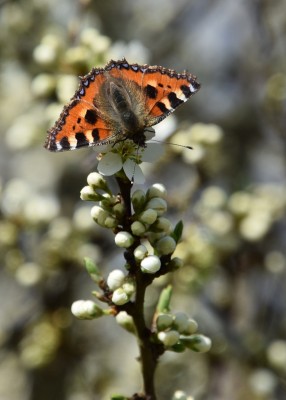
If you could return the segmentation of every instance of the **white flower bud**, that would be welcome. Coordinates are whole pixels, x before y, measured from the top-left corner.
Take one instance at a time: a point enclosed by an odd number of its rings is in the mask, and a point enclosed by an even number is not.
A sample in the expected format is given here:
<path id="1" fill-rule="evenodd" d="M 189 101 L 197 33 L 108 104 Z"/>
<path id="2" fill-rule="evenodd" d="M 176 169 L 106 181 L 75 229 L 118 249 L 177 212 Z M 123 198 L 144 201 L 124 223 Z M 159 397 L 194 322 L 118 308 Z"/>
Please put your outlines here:
<path id="1" fill-rule="evenodd" d="M 123 283 L 122 288 L 126 294 L 127 294 L 129 298 L 135 293 L 135 286 L 133 282 L 131 281 L 127 281 Z"/>
<path id="2" fill-rule="evenodd" d="M 154 184 L 148 189 L 147 194 L 147 198 L 150 199 L 155 197 L 159 197 L 165 199 L 166 199 L 167 193 L 167 191 L 163 184 L 157 183 L 155 184 Z"/>
<path id="3" fill-rule="evenodd" d="M 182 334 L 185 332 L 188 326 L 188 322 L 189 318 L 188 315 L 182 312 L 176 312 L 174 315 L 174 320 L 173 327 L 177 330 Z"/>
<path id="4" fill-rule="evenodd" d="M 72 304 L 71 311 L 73 315 L 79 319 L 94 319 L 99 317 L 103 315 L 103 311 L 97 304 L 90 300 L 85 301 L 83 300 L 78 300 Z"/>
<path id="5" fill-rule="evenodd" d="M 146 235 L 148 240 L 152 246 L 153 247 L 154 247 L 156 242 L 160 239 L 165 236 L 164 234 L 160 232 L 161 233 L 156 233 L 148 231 L 147 233 L 146 231 Z"/>
<path id="6" fill-rule="evenodd" d="M 186 335 L 190 335 L 193 334 L 197 331 L 198 327 L 198 323 L 193 319 L 189 318 L 188 321 L 187 326 L 185 330 L 179 333 L 181 333 Z"/>
<path id="7" fill-rule="evenodd" d="M 126 304 L 129 300 L 129 298 L 125 291 L 121 288 L 117 288 L 113 293 L 112 298 L 112 302 L 117 305 L 121 305 Z"/>
<path id="8" fill-rule="evenodd" d="M 157 241 L 155 245 L 155 247 L 159 255 L 166 255 L 171 254 L 175 251 L 176 247 L 176 241 L 170 236 L 165 236 Z"/>
<path id="9" fill-rule="evenodd" d="M 90 186 L 86 186 L 82 188 L 80 192 L 80 198 L 85 201 L 98 201 L 100 200 L 100 196 L 96 193 L 94 191 Z"/>
<path id="10" fill-rule="evenodd" d="M 143 245 L 139 245 L 134 251 L 134 257 L 138 260 L 142 260 L 147 256 L 148 252 L 147 248 Z"/>
<path id="11" fill-rule="evenodd" d="M 92 207 L 91 212 L 91 217 L 100 225 L 104 227 L 105 225 L 105 221 L 108 216 L 110 214 L 101 207 L 96 205 Z"/>
<path id="12" fill-rule="evenodd" d="M 166 212 L 167 210 L 167 203 L 164 199 L 157 197 L 155 197 L 148 201 L 148 202 L 145 208 L 146 209 L 150 209 L 150 208 L 156 211 L 158 216 L 160 216 Z"/>
<path id="13" fill-rule="evenodd" d="M 173 322 L 173 315 L 171 314 L 167 314 L 161 313 L 163 314 L 159 314 L 156 320 L 156 322 L 157 330 L 160 331 L 166 330 L 168 328 L 172 326 Z"/>
<path id="14" fill-rule="evenodd" d="M 115 317 L 118 324 L 122 327 L 129 332 L 133 333 L 135 332 L 135 328 L 133 318 L 129 315 L 128 315 L 126 311 L 120 311 Z"/>
<path id="15" fill-rule="evenodd" d="M 193 334 L 195 335 L 187 336 L 181 336 L 180 339 L 184 344 L 187 347 L 192 350 L 196 352 L 200 352 L 201 353 L 209 351 L 211 347 L 211 339 L 203 335 L 199 334 Z"/>
<path id="16" fill-rule="evenodd" d="M 140 215 L 138 219 L 145 224 L 151 225 L 152 224 L 156 221 L 157 217 L 157 212 L 155 210 L 151 209 L 146 209 L 148 210 L 143 211 Z"/>
<path id="17" fill-rule="evenodd" d="M 141 211 L 143 208 L 146 200 L 146 196 L 143 190 L 138 189 L 132 194 L 132 198 L 131 199 L 135 212 Z"/>
<path id="18" fill-rule="evenodd" d="M 134 242 L 134 240 L 133 236 L 129 233 L 125 231 L 120 231 L 122 232 L 117 233 L 115 237 L 115 243 L 118 247 L 127 248 L 131 246 Z"/>
<path id="19" fill-rule="evenodd" d="M 142 236 L 146 232 L 146 228 L 144 224 L 138 221 L 136 221 L 132 223 L 131 228 L 132 233 L 137 236 Z"/>
<path id="20" fill-rule="evenodd" d="M 113 206 L 113 211 L 116 217 L 121 217 L 123 216 L 125 212 L 125 208 L 123 204 L 122 203 L 118 203 Z"/>
<path id="21" fill-rule="evenodd" d="M 173 270 L 175 270 L 181 268 L 183 265 L 184 264 L 182 259 L 178 257 L 173 257 L 175 258 L 172 258 L 169 264 L 169 267 Z"/>
<path id="22" fill-rule="evenodd" d="M 179 341 L 180 337 L 179 333 L 178 332 L 174 330 L 171 330 L 166 332 L 164 331 L 159 332 L 157 336 L 158 336 L 158 338 L 166 347 L 170 347 L 174 345 Z"/>
<path id="23" fill-rule="evenodd" d="M 105 227 L 110 229 L 114 229 L 118 224 L 117 218 L 116 220 L 114 217 L 108 216 L 105 221 L 104 224 Z"/>
<path id="24" fill-rule="evenodd" d="M 88 175 L 87 180 L 88 185 L 89 185 L 97 189 L 101 189 L 109 192 L 107 183 L 106 181 L 101 174 L 100 174 L 96 172 L 93 172 Z"/>
<path id="25" fill-rule="evenodd" d="M 117 201 L 116 196 L 112 196 L 108 193 L 103 193 L 101 199 L 100 203 L 98 204 L 103 208 L 109 210 L 115 205 Z"/>
<path id="26" fill-rule="evenodd" d="M 118 288 L 122 286 L 123 282 L 124 282 L 125 276 L 124 272 L 118 269 L 114 269 L 116 270 L 111 271 L 108 276 L 107 279 L 107 284 L 110 289 L 111 290 L 113 291 Z"/>
<path id="27" fill-rule="evenodd" d="M 159 217 L 156 221 L 152 226 L 152 231 L 157 232 L 163 232 L 166 234 L 170 234 L 173 230 L 173 226 L 172 224 L 167 218 L 163 217 Z"/>
<path id="28" fill-rule="evenodd" d="M 151 256 L 148 256 L 141 261 L 141 268 L 142 272 L 148 273 L 152 274 L 157 272 L 160 268 L 161 267 L 161 263 L 160 258 L 154 255 L 149 255 Z"/>

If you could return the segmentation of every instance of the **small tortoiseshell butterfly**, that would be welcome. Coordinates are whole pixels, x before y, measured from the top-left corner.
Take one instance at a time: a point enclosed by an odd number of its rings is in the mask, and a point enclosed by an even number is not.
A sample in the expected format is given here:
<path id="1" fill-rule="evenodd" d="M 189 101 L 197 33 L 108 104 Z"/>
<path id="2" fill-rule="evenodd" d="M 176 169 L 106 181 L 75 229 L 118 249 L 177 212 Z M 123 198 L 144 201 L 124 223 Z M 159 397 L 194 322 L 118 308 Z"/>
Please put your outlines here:
<path id="1" fill-rule="evenodd" d="M 78 89 L 69 104 L 65 106 L 57 122 L 49 131 L 44 147 L 51 151 L 60 151 L 71 150 L 87 146 L 92 146 L 118 142 L 129 138 L 141 146 L 145 147 L 145 130 L 163 120 L 181 104 L 198 91 L 200 86 L 194 75 L 186 72 L 178 73 L 173 70 L 158 66 L 130 64 L 124 59 L 120 61 L 111 61 L 103 68 L 94 68 L 86 75 L 80 78 L 80 84 Z"/>

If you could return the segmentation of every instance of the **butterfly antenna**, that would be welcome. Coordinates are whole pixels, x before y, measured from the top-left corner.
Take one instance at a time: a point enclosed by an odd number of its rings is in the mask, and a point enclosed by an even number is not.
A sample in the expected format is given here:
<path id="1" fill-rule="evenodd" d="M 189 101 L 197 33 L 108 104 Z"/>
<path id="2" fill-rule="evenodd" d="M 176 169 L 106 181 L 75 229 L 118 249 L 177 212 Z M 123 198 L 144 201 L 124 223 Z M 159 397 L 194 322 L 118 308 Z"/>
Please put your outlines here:
<path id="1" fill-rule="evenodd" d="M 131 181 L 131 186 L 135 185 L 134 184 L 134 178 L 135 172 L 136 164 L 134 161 L 134 167 L 132 177 L 130 183 Z"/>
<path id="2" fill-rule="evenodd" d="M 177 144 L 178 143 L 166 142 L 160 141 L 155 139 L 151 139 L 150 142 L 162 143 L 165 144 L 181 147 L 192 150 L 193 148 L 193 147 L 185 145 Z"/>
<path id="3" fill-rule="evenodd" d="M 134 160 L 134 165 L 133 172 L 131 180 L 131 184 L 133 187 L 134 181 L 135 171 L 136 167 L 136 163 Z M 138 143 L 136 154 L 136 158 L 138 159 L 139 155 L 139 150 L 140 146 Z"/>

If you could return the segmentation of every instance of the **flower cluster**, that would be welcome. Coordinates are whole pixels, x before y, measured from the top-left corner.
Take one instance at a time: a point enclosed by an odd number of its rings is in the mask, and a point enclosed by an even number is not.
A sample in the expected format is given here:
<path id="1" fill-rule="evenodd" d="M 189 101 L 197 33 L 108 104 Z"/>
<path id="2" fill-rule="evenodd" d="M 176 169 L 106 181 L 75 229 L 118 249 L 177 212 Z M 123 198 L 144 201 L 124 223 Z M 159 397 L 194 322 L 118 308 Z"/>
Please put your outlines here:
<path id="1" fill-rule="evenodd" d="M 100 202 L 91 209 L 91 215 L 95 222 L 99 225 L 106 228 L 113 229 L 115 234 L 115 244 L 119 247 L 132 250 L 135 262 L 140 268 L 142 272 L 150 274 L 155 274 L 161 269 L 163 257 L 165 264 L 168 259 L 168 267 L 166 272 L 179 268 L 182 264 L 181 260 L 177 257 L 171 258 L 181 234 L 181 227 L 174 228 L 172 224 L 164 215 L 167 211 L 166 190 L 162 184 L 154 184 L 145 192 L 139 189 L 134 192 L 131 199 L 131 203 L 134 211 L 132 215 L 126 221 L 126 207 L 119 197 L 112 195 L 107 183 L 105 179 L 97 172 L 93 172 L 88 177 L 87 181 L 88 185 L 83 188 L 81 192 L 81 199 L 97 201 Z M 122 287 L 116 289 L 121 291 Z"/>
<path id="2" fill-rule="evenodd" d="M 156 321 L 157 335 L 158 340 L 169 350 L 172 350 L 176 352 L 182 352 L 187 348 L 197 352 L 207 352 L 211 346 L 211 340 L 207 337 L 201 334 L 197 334 L 198 324 L 194 319 L 190 318 L 183 312 L 179 312 L 175 313 L 160 313 L 157 317 Z"/>
<path id="3" fill-rule="evenodd" d="M 125 276 L 124 272 L 118 269 L 114 269 L 109 275 L 107 279 L 107 285 L 112 292 L 113 292 L 112 297 L 112 302 L 117 305 L 122 305 L 128 302 L 134 293 L 135 291 L 135 284 L 131 277 Z"/>
<path id="4" fill-rule="evenodd" d="M 91 215 L 93 219 L 99 226 L 113 230 L 115 244 L 127 253 L 125 266 L 127 271 L 116 269 L 110 272 L 105 281 L 101 275 L 96 265 L 89 259 L 85 259 L 86 268 L 92 278 L 100 288 L 100 292 L 93 293 L 99 300 L 107 303 L 111 308 L 103 310 L 93 302 L 81 300 L 74 303 L 72 309 L 73 314 L 79 319 L 93 319 L 108 314 L 117 315 L 118 323 L 128 330 L 133 330 L 133 322 L 125 312 L 123 306 L 135 299 L 138 282 L 138 271 L 143 275 L 148 275 L 148 285 L 156 277 L 177 269 L 183 265 L 180 258 L 172 256 L 182 233 L 182 222 L 174 228 L 172 224 L 164 215 L 167 211 L 166 190 L 162 184 L 154 184 L 145 191 L 139 189 L 133 192 L 128 206 L 121 195 L 113 195 L 106 180 L 100 173 L 94 172 L 88 175 L 87 184 L 81 191 L 81 196 L 83 200 L 93 201 L 98 203 L 91 208 Z M 165 334 L 170 337 L 170 332 L 165 332 L 161 329 L 158 339 L 165 343 L 167 341 L 161 337 Z"/>

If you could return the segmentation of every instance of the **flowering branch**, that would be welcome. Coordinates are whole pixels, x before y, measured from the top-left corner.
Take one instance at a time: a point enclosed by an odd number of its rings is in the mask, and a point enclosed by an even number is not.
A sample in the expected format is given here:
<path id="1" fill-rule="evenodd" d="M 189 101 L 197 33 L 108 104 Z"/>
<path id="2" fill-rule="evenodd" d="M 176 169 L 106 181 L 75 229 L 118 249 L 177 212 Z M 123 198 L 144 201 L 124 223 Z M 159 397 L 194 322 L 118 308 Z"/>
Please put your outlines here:
<path id="1" fill-rule="evenodd" d="M 107 315 L 112 315 L 116 317 L 117 323 L 137 337 L 143 381 L 143 393 L 133 395 L 130 399 L 140 399 L 157 400 L 154 379 L 159 357 L 167 350 L 181 352 L 188 348 L 200 352 L 209 350 L 211 343 L 207 337 L 196 333 L 198 324 L 184 313 L 171 313 L 170 306 L 172 287 L 167 287 L 162 291 L 156 308 L 151 326 L 147 326 L 144 315 L 144 305 L 146 290 L 155 278 L 176 270 L 182 266 L 181 259 L 172 256 L 181 237 L 183 226 L 180 221 L 174 229 L 171 223 L 164 215 L 167 210 L 167 195 L 165 187 L 161 184 L 154 184 L 147 191 L 137 190 L 131 193 L 132 185 L 122 166 L 121 169 L 114 174 L 120 190 L 119 195 L 113 195 L 107 183 L 102 175 L 96 172 L 91 173 L 87 179 L 88 185 L 81 190 L 81 199 L 98 202 L 92 207 L 91 214 L 94 220 L 98 225 L 112 230 L 115 236 L 115 244 L 124 250 L 125 270 L 113 270 L 105 280 L 98 269 L 91 260 L 86 260 L 86 267 L 89 273 L 98 286 L 99 291 L 92 292 L 99 301 L 106 303 L 108 307 L 104 310 L 96 302 L 79 300 L 73 304 L 72 311 L 75 316 L 82 319 L 92 319 Z M 128 399 L 125 397 L 113 397 L 113 399 Z M 115 169 L 109 164 L 108 168 Z"/>

